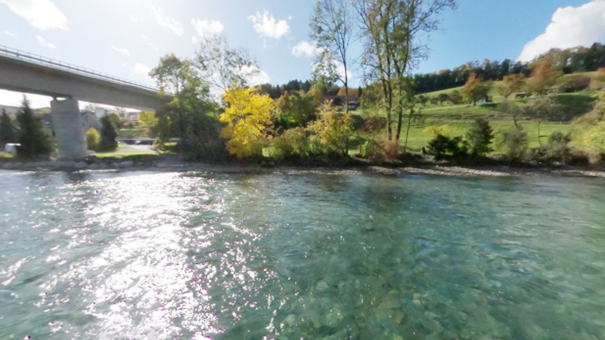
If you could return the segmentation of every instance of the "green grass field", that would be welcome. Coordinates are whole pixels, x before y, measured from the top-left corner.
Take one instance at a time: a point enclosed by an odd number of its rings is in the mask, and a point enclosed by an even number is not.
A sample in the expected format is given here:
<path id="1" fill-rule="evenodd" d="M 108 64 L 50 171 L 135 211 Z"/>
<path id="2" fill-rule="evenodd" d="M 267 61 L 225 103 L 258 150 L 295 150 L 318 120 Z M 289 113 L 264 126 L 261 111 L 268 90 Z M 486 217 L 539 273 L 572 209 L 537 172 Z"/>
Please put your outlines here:
<path id="1" fill-rule="evenodd" d="M 431 138 L 431 134 L 425 130 L 430 124 L 411 125 L 408 143 L 409 152 L 421 152 L 422 148 L 427 146 Z M 571 124 L 560 124 L 546 123 L 540 125 L 540 132 L 542 143 L 546 143 L 549 135 L 556 131 L 567 133 L 571 133 L 572 138 L 576 134 Z M 450 121 L 443 120 L 431 122 L 435 125 L 448 125 L 452 131 L 452 136 L 465 136 L 472 123 L 472 120 L 462 120 Z M 528 133 L 529 147 L 539 147 L 538 134 L 538 122 L 525 121 L 519 123 Z M 490 123 L 496 136 L 496 141 L 501 133 L 514 125 L 511 121 L 496 121 Z M 364 143 L 370 136 L 365 135 L 361 135 L 361 141 L 356 136 L 352 138 L 350 154 L 357 154 L 359 150 L 359 145 Z M 408 126 L 404 124 L 400 145 L 403 146 L 405 141 L 405 127 Z M 385 139 L 385 133 L 381 133 L 380 135 L 376 136 L 376 140 L 380 141 Z"/>

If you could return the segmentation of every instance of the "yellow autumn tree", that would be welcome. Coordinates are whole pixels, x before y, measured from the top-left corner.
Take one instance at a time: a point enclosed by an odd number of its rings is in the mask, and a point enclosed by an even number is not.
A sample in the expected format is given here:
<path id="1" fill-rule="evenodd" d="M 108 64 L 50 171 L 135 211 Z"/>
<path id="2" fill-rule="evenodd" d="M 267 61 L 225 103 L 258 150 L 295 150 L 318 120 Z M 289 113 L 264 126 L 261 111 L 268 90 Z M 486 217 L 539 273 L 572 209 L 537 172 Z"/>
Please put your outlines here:
<path id="1" fill-rule="evenodd" d="M 265 134 L 266 128 L 272 124 L 272 115 L 275 109 L 272 99 L 267 95 L 263 95 L 255 94 L 253 88 L 246 89 L 242 88 L 230 87 L 228 91 L 222 96 L 228 106 L 220 117 L 220 121 L 228 125 L 222 129 L 219 138 L 230 139 L 227 143 L 227 150 L 232 154 L 241 159 L 256 155 L 257 156 L 261 155 L 263 146 L 265 142 Z"/>

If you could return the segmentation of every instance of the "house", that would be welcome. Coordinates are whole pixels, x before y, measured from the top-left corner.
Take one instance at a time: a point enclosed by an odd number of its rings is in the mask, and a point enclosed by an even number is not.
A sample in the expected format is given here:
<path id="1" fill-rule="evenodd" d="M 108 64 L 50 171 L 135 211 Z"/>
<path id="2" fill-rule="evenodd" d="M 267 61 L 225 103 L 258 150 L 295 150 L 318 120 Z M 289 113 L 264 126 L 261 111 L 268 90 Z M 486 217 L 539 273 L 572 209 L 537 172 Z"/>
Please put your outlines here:
<path id="1" fill-rule="evenodd" d="M 531 97 L 531 93 L 519 93 L 515 95 L 515 99 L 522 99 Z"/>
<path id="2" fill-rule="evenodd" d="M 83 131 L 87 131 L 91 128 L 95 128 L 99 132 L 101 128 L 101 124 L 98 119 L 96 113 L 94 113 L 90 111 L 81 111 L 81 120 L 83 128 Z"/>
<path id="3" fill-rule="evenodd" d="M 139 116 L 139 112 L 134 111 L 132 112 L 126 112 L 125 111 L 123 120 L 127 122 L 138 121 Z"/>
<path id="4" fill-rule="evenodd" d="M 6 112 L 9 117 L 13 119 L 16 118 L 16 114 L 19 112 L 20 108 L 18 107 L 8 106 L 4 105 L 0 105 L 0 113 L 2 112 Z"/>
<path id="5" fill-rule="evenodd" d="M 334 106 L 340 109 L 342 109 L 347 98 L 343 95 L 343 96 L 336 95 L 334 96 L 325 96 L 325 99 L 332 102 L 332 106 Z M 353 95 L 349 95 L 348 98 L 348 106 L 347 104 L 348 109 L 353 110 L 357 109 L 360 105 L 359 99 L 358 96 Z"/>

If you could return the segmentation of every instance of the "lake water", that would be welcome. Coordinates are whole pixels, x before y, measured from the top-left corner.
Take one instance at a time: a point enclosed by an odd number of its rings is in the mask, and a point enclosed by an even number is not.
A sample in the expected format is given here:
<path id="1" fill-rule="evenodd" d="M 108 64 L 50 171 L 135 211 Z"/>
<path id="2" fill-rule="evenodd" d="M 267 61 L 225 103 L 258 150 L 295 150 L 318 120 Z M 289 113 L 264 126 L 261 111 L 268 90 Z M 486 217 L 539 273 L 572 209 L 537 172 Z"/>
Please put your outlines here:
<path id="1" fill-rule="evenodd" d="M 527 339 L 605 339 L 605 180 L 584 178 L 460 178 L 411 175 L 402 176 L 302 174 L 298 175 L 205 175 L 169 173 L 32 173 L 0 171 L 0 339 L 150 339 Z"/>

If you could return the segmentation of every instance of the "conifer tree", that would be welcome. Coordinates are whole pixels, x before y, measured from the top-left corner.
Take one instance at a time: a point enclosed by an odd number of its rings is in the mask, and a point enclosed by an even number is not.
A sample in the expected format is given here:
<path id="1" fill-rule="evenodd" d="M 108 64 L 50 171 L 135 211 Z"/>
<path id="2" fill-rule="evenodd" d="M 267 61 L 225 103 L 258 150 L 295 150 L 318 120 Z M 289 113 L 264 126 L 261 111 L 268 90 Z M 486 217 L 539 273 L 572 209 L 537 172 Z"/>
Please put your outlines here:
<path id="1" fill-rule="evenodd" d="M 48 135 L 43 130 L 43 125 L 40 118 L 36 116 L 30 106 L 30 104 L 26 97 L 24 97 L 20 111 L 16 117 L 20 127 L 20 132 L 18 136 L 18 141 L 20 145 L 17 149 L 18 157 L 29 158 L 39 156 L 49 156 L 53 149 L 51 141 Z"/>

